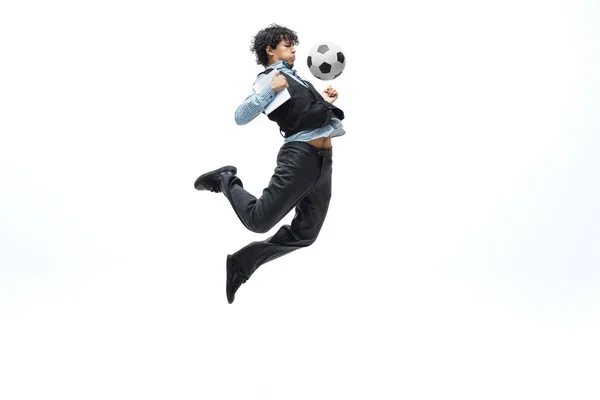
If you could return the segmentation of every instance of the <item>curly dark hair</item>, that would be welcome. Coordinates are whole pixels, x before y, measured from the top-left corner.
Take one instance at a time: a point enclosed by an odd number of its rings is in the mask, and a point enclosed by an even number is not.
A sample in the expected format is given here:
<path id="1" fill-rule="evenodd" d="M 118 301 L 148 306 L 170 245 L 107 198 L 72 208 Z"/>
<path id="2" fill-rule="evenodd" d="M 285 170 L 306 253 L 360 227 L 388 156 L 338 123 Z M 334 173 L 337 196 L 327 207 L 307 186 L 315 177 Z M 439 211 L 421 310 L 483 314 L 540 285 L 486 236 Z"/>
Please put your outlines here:
<path id="1" fill-rule="evenodd" d="M 266 51 L 267 46 L 270 46 L 273 50 L 283 40 L 289 41 L 296 45 L 300 44 L 298 38 L 294 31 L 286 27 L 275 24 L 271 24 L 267 28 L 263 29 L 256 34 L 252 40 L 250 49 L 255 55 L 257 64 L 267 67 L 269 62 L 269 57 Z"/>

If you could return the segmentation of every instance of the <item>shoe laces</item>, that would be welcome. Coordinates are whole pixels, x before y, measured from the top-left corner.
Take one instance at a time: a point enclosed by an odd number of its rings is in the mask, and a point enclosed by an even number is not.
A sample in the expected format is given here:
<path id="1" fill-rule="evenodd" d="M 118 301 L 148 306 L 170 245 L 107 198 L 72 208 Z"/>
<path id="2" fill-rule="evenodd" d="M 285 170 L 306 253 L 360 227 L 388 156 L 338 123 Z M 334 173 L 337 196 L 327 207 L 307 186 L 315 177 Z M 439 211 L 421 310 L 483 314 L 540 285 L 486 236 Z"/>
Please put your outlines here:
<path id="1" fill-rule="evenodd" d="M 241 284 L 244 284 L 249 278 L 244 274 L 242 272 L 237 265 L 234 265 L 234 266 L 241 278 Z"/>
<path id="2" fill-rule="evenodd" d="M 215 185 L 211 184 L 206 185 L 209 191 L 216 193 L 221 193 L 221 187 L 220 189 L 221 183 L 222 175 L 228 173 L 221 173 L 218 178 L 214 184 Z"/>

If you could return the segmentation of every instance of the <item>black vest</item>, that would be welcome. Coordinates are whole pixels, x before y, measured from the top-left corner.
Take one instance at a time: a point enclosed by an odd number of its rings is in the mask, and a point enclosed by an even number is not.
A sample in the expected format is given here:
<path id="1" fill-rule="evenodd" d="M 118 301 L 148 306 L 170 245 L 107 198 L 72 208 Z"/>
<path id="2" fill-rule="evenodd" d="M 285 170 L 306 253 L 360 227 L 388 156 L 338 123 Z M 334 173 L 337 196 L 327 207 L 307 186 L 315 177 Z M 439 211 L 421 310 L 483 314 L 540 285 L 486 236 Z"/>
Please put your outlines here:
<path id="1" fill-rule="evenodd" d="M 298 132 L 320 128 L 329 123 L 332 118 L 344 119 L 344 114 L 342 110 L 326 101 L 310 82 L 302 80 L 307 84 L 308 88 L 299 83 L 294 77 L 288 76 L 287 79 L 289 87 L 288 88 L 291 98 L 269 114 L 268 118 L 273 121 L 277 122 L 284 137 L 287 138 Z M 266 70 L 257 76 L 270 72 L 272 68 Z"/>

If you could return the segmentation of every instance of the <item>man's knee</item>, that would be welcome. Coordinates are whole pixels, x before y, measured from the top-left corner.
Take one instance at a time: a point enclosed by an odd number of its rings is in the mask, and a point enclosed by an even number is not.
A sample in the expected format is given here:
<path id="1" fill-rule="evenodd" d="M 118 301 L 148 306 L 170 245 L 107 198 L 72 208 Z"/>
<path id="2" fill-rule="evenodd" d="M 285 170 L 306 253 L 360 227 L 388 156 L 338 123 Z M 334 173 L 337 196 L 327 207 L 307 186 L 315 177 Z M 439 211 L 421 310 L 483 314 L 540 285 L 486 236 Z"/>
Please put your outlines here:
<path id="1" fill-rule="evenodd" d="M 274 221 L 267 219 L 263 219 L 259 220 L 255 220 L 251 225 L 246 227 L 252 232 L 261 234 L 266 233 L 274 227 L 277 222 L 278 221 Z"/>
<path id="2" fill-rule="evenodd" d="M 299 242 L 298 242 L 301 246 L 306 247 L 310 246 L 315 243 L 319 235 L 319 231 L 314 230 L 309 232 L 305 232 L 301 235 L 298 235 Z"/>
<path id="3" fill-rule="evenodd" d="M 252 232 L 262 234 L 266 233 L 273 227 L 270 227 L 266 225 L 257 225 L 249 227 L 249 230 Z"/>

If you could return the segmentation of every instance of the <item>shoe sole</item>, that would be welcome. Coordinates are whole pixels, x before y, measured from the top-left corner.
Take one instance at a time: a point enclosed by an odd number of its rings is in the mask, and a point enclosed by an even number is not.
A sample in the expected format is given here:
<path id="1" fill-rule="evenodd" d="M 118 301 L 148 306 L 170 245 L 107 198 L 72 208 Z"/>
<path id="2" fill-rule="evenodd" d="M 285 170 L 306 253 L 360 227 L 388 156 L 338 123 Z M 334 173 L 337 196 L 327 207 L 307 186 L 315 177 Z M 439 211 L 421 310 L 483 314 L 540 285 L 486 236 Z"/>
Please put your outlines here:
<path id="1" fill-rule="evenodd" d="M 234 300 L 235 294 L 236 293 L 232 294 L 231 298 L 230 299 L 229 292 L 229 281 L 230 271 L 233 267 L 232 257 L 231 255 L 227 255 L 226 268 L 226 293 L 227 299 L 229 304 L 232 304 Z"/>
<path id="2" fill-rule="evenodd" d="M 200 190 L 206 190 L 205 188 L 200 185 L 202 180 L 203 180 L 210 177 L 212 180 L 212 176 L 214 175 L 218 176 L 220 174 L 224 172 L 232 172 L 230 173 L 236 174 L 237 172 L 237 168 L 233 166 L 225 166 L 213 171 L 206 173 L 202 175 L 197 178 L 194 184 L 195 189 Z"/>

